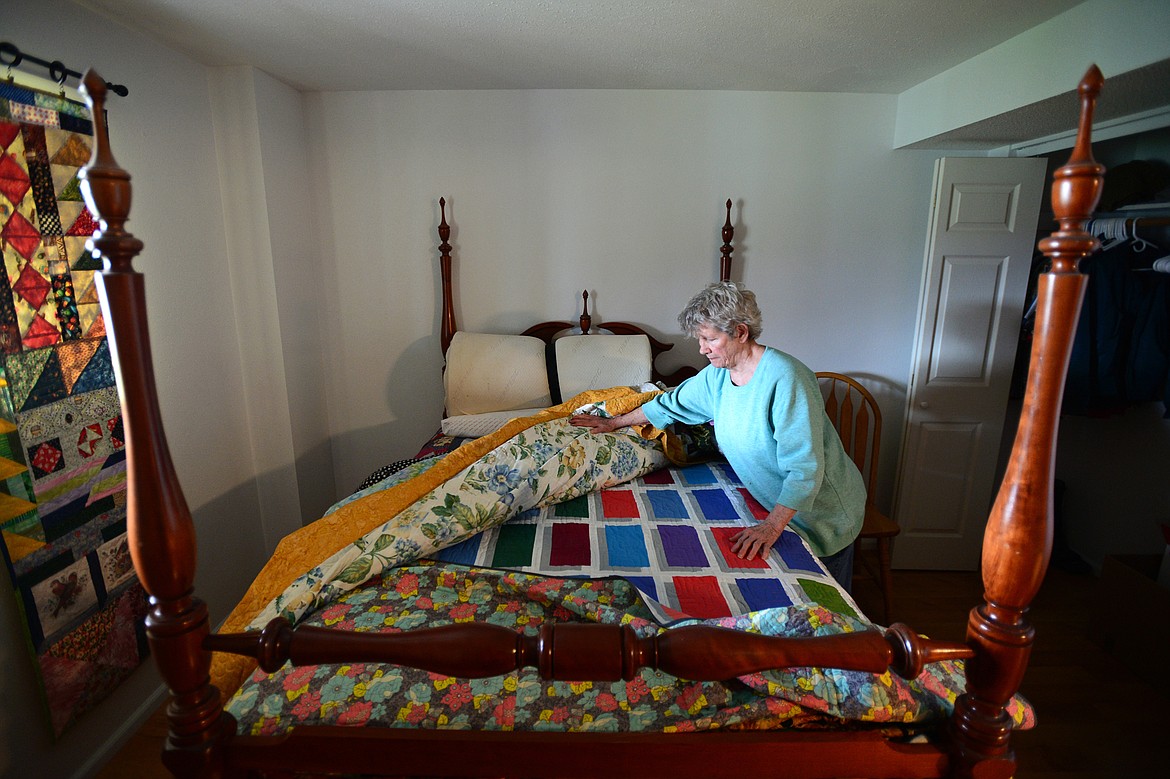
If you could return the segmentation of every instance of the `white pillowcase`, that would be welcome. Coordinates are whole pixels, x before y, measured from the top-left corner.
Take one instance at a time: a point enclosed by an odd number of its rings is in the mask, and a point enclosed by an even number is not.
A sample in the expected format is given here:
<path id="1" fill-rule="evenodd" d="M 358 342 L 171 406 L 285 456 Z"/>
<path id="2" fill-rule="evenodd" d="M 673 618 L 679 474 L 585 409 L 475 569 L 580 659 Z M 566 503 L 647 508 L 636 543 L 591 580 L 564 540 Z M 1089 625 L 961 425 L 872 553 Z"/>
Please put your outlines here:
<path id="1" fill-rule="evenodd" d="M 545 356 L 545 343 L 537 338 L 529 336 L 470 333 L 460 331 L 455 333 L 447 351 L 444 378 L 446 412 L 449 417 L 472 414 L 545 408 L 551 403 Z"/>
<path id="2" fill-rule="evenodd" d="M 446 435 L 471 438 L 477 438 L 494 432 L 509 421 L 515 418 L 529 416 L 545 411 L 544 407 L 536 408 L 455 416 L 443 419 L 441 425 L 442 432 Z"/>
<path id="3" fill-rule="evenodd" d="M 558 381 L 562 400 L 566 401 L 582 391 L 622 386 L 638 386 L 650 381 L 652 376 L 652 355 L 649 339 L 644 335 L 580 335 L 562 337 L 554 342 Z"/>

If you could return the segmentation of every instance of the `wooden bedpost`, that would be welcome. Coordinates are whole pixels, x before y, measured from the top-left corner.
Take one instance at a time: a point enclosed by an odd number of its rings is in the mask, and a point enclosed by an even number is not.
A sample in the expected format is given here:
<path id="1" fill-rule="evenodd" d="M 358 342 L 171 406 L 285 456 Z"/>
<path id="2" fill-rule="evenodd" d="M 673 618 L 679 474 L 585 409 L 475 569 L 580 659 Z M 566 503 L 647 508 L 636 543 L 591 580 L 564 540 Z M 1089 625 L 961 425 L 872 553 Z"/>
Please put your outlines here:
<path id="1" fill-rule="evenodd" d="M 722 234 L 723 244 L 721 248 L 720 275 L 720 281 L 730 281 L 733 246 L 731 242 L 734 235 L 734 228 L 731 221 L 732 200 L 728 199 L 725 204 L 727 213 L 726 220 L 722 228 Z"/>
<path id="2" fill-rule="evenodd" d="M 442 354 L 446 354 L 456 329 L 456 324 L 453 306 L 451 254 L 451 247 L 449 240 L 451 229 L 445 218 L 445 198 L 440 197 L 439 202 L 441 213 L 441 218 L 438 228 L 438 233 L 440 240 L 440 265 L 442 290 L 441 337 Z"/>
<path id="3" fill-rule="evenodd" d="M 219 693 L 209 682 L 210 653 L 200 650 L 209 628 L 206 604 L 192 594 L 196 562 L 194 525 L 170 458 L 156 398 L 142 275 L 133 269 L 132 262 L 144 245 L 125 229 L 131 202 L 130 175 L 118 166 L 109 148 L 104 115 L 107 86 L 92 69 L 84 77 L 82 87 L 92 111 L 95 147 L 90 163 L 80 173 L 85 201 L 101 225 L 91 241 L 93 252 L 104 260 L 104 270 L 96 275 L 116 374 L 127 444 L 127 519 L 130 550 L 137 573 L 149 597 L 150 607 L 146 619 L 147 634 L 157 666 L 172 695 L 167 711 L 170 731 L 163 754 L 168 768 L 178 776 L 218 774 L 219 744 L 235 730 L 231 717 L 222 713 Z"/>
<path id="4" fill-rule="evenodd" d="M 1035 334 L 1023 408 L 1008 466 L 985 531 L 982 557 L 985 603 L 970 611 L 967 640 L 977 654 L 967 665 L 968 689 L 956 704 L 953 721 L 955 776 L 1006 777 L 1014 774 L 1015 762 L 1010 747 L 1011 724 L 1004 708 L 1020 686 L 1033 644 L 1034 630 L 1026 612 L 1042 584 L 1050 556 L 1053 530 L 1053 470 L 1059 417 L 1068 363 L 1087 279 L 1078 269 L 1079 261 L 1097 249 L 1098 241 L 1086 232 L 1086 224 L 1097 202 L 1105 169 L 1093 160 L 1090 143 L 1093 109 L 1104 80 L 1099 69 L 1093 64 L 1079 84 L 1081 107 L 1077 140 L 1069 162 L 1054 173 L 1051 202 L 1060 229 L 1038 245 L 1051 262 L 1050 269 L 1040 277 Z"/>

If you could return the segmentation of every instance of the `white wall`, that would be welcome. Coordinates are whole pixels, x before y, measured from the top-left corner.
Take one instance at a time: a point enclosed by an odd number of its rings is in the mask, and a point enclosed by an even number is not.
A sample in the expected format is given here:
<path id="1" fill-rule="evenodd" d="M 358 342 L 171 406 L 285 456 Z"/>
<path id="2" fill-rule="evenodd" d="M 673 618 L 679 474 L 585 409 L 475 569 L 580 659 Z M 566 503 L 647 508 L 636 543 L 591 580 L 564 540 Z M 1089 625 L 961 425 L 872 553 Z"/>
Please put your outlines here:
<path id="1" fill-rule="evenodd" d="M 225 229 L 233 315 L 245 369 L 239 403 L 245 409 L 252 467 L 257 476 L 260 511 L 258 519 L 266 548 L 271 551 L 282 537 L 319 516 L 335 501 L 333 480 L 319 476 L 332 470 L 322 365 L 321 276 L 309 202 L 311 190 L 305 158 L 306 140 L 301 94 L 267 75 L 245 65 L 210 69 L 209 76 L 213 123 Z"/>
<path id="2" fill-rule="evenodd" d="M 385 461 L 411 455 L 434 429 L 442 407 L 438 337 L 437 200 L 445 195 L 453 234 L 458 322 L 463 329 L 513 333 L 542 320 L 575 318 L 583 289 L 590 290 L 595 323 L 608 318 L 634 321 L 677 344 L 673 361 L 700 364 L 694 345 L 680 335 L 675 316 L 692 293 L 717 277 L 725 199 L 735 200 L 736 254 L 733 276 L 756 291 L 765 315 L 764 342 L 791 352 L 813 367 L 864 375 L 878 392 L 896 453 L 917 299 L 933 154 L 890 150 L 895 107 L 893 96 L 657 91 L 360 92 L 313 95 L 308 99 L 315 185 L 320 187 L 324 261 L 336 285 L 326 318 L 339 348 L 328 349 L 337 483 L 352 485 Z"/>
<path id="3" fill-rule="evenodd" d="M 1170 58 L 1170 4 L 1162 0 L 1089 0 L 1056 17 L 905 91 L 899 96 L 895 147 L 901 147 L 1074 90 L 1075 80 L 1094 62 L 1107 78 L 1103 99 L 1108 99 L 1108 78 Z"/>
<path id="4" fill-rule="evenodd" d="M 338 489 L 330 477 L 333 459 L 324 357 L 331 324 L 324 318 L 322 289 L 326 284 L 312 202 L 316 200 L 306 153 L 311 144 L 304 118 L 304 96 L 261 71 L 253 71 L 267 212 L 278 312 L 280 343 L 289 412 L 288 425 L 291 431 L 298 503 L 297 519 L 304 523 L 319 518 L 336 499 L 352 490 Z"/>
<path id="5" fill-rule="evenodd" d="M 109 80 L 128 85 L 128 98 L 111 97 L 110 130 L 115 156 L 133 176 L 134 200 L 129 227 L 147 246 L 136 267 L 145 273 L 160 399 L 171 448 L 200 535 L 198 590 L 210 605 L 213 621 L 223 618 L 263 560 L 264 552 L 256 524 L 257 496 L 243 411 L 238 401 L 244 386 L 228 278 L 223 215 L 215 160 L 206 69 L 187 58 L 61 0 L 8 0 L 3 7 L 3 37 L 34 55 L 62 61 L 79 71 L 93 65 Z M 8 578 L 0 574 L 0 682 L 0 776 L 64 777 L 81 770 L 128 727 L 160 683 L 152 662 L 146 665 L 115 693 L 53 744 Z"/>

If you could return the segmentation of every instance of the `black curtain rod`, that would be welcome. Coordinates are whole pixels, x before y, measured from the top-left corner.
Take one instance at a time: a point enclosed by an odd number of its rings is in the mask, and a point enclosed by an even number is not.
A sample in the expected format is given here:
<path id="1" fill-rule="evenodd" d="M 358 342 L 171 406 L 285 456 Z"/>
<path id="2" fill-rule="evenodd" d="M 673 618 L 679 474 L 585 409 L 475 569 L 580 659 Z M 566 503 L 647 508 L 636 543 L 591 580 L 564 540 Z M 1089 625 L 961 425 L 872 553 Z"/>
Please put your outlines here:
<path id="1" fill-rule="evenodd" d="M 69 69 L 59 60 L 49 61 L 24 53 L 11 42 L 0 42 L 0 66 L 16 67 L 25 61 L 34 63 L 48 69 L 51 79 L 63 87 L 68 77 L 72 76 L 80 81 L 84 75 L 76 71 Z M 106 82 L 107 89 L 123 97 L 128 96 L 128 88 L 122 85 Z"/>

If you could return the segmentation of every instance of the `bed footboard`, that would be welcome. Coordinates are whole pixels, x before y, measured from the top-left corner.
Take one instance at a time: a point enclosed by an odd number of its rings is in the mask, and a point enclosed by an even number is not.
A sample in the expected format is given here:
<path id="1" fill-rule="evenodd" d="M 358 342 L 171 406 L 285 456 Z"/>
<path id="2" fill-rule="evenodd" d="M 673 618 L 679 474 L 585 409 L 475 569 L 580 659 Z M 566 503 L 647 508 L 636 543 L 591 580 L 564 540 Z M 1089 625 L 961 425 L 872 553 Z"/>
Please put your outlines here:
<path id="1" fill-rule="evenodd" d="M 294 629 L 283 618 L 276 618 L 262 632 L 207 636 L 205 648 L 253 657 L 264 671 L 274 672 L 290 660 L 295 665 L 366 662 L 389 663 L 462 678 L 484 678 L 530 667 L 539 669 L 542 679 L 570 681 L 587 680 L 610 681 L 633 679 L 641 668 L 653 668 L 687 680 L 720 681 L 776 668 L 820 666 L 882 674 L 891 669 L 904 678 L 917 678 L 926 663 L 969 658 L 974 654 L 968 645 L 924 638 L 903 624 L 849 634 L 808 638 L 772 637 L 705 625 L 679 627 L 658 635 L 642 638 L 628 625 L 547 622 L 537 635 L 519 634 L 507 628 L 484 623 L 459 624 L 394 633 L 365 633 L 305 626 Z"/>

